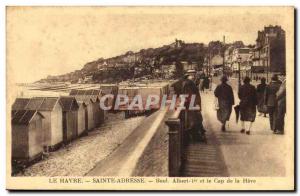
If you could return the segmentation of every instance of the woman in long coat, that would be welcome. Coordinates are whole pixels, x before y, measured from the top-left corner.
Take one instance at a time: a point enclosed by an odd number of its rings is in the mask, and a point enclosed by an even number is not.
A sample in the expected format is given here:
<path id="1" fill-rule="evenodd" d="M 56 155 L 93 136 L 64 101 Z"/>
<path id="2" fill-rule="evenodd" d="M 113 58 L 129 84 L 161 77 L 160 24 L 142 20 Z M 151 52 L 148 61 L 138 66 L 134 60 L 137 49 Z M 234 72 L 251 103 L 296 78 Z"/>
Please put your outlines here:
<path id="1" fill-rule="evenodd" d="M 257 97 L 258 103 L 257 107 L 258 111 L 259 112 L 265 115 L 263 116 L 266 117 L 266 113 L 268 113 L 268 110 L 266 105 L 265 104 L 265 93 L 267 85 L 266 82 L 266 78 L 262 77 L 264 78 L 261 78 L 261 82 L 262 83 L 258 84 L 257 89 Z"/>
<path id="2" fill-rule="evenodd" d="M 232 107 L 234 104 L 234 98 L 233 91 L 230 85 L 227 84 L 228 79 L 226 78 L 228 77 L 224 76 L 221 79 L 221 84 L 218 85 L 215 90 L 214 93 L 218 100 L 219 107 L 217 111 L 217 116 L 218 120 L 222 123 L 221 131 L 226 131 L 225 127 L 226 123 L 230 118 L 231 113 L 232 111 Z"/>
<path id="3" fill-rule="evenodd" d="M 254 86 L 250 84 L 250 78 L 245 76 L 244 83 L 239 89 L 238 96 L 240 100 L 240 112 L 241 116 L 240 118 L 242 125 L 241 133 L 243 133 L 246 131 L 244 130 L 247 128 L 246 134 L 250 135 L 250 131 L 252 124 L 255 120 L 256 115 L 256 111 L 257 99 L 256 90 Z M 245 122 L 249 122 L 248 126 L 247 127 L 245 128 Z"/>
<path id="4" fill-rule="evenodd" d="M 194 76 L 191 74 L 188 79 L 185 79 L 182 84 L 182 94 L 188 95 L 188 98 L 186 99 L 185 106 L 187 108 L 189 108 L 190 100 L 191 96 L 195 94 L 195 104 L 199 105 L 200 106 L 199 110 L 191 110 L 187 109 L 187 118 L 188 116 L 187 123 L 187 130 L 189 134 L 194 141 L 205 141 L 205 130 L 202 124 L 203 120 L 201 112 L 201 99 L 199 91 L 194 82 L 193 79 Z"/>

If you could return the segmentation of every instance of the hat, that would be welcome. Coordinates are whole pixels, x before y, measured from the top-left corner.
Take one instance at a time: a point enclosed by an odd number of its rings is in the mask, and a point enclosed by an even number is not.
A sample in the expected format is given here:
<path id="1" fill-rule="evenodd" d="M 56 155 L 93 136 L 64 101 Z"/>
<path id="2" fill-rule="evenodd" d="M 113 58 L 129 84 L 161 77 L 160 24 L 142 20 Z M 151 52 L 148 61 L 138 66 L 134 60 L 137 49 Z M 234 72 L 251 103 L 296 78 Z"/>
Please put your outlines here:
<path id="1" fill-rule="evenodd" d="M 193 72 L 193 74 L 197 72 L 193 69 L 190 69 L 189 71 L 188 69 L 186 73 L 188 74 L 192 74 Z"/>

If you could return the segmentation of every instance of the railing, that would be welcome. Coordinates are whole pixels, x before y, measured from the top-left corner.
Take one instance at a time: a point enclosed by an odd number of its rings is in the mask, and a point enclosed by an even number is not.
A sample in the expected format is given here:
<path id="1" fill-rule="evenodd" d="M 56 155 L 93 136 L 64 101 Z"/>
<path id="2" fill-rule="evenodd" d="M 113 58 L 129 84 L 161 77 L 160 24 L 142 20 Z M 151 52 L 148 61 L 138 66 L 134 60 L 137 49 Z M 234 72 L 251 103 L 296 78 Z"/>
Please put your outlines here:
<path id="1" fill-rule="evenodd" d="M 169 176 L 171 177 L 180 176 L 180 172 L 182 168 L 183 164 L 184 156 L 184 151 L 186 139 L 186 135 L 185 132 L 186 126 L 187 112 L 186 111 L 181 109 L 177 109 L 173 115 L 165 122 L 168 126 L 169 130 L 168 132 L 169 136 Z"/>

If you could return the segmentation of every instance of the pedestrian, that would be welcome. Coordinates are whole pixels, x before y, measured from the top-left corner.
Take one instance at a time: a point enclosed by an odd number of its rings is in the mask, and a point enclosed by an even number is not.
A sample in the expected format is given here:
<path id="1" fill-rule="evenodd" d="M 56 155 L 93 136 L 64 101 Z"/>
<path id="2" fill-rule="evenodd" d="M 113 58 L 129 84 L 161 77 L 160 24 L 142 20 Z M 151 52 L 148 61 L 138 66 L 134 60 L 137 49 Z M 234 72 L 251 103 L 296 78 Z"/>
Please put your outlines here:
<path id="1" fill-rule="evenodd" d="M 209 90 L 210 81 L 208 75 L 206 75 L 203 80 L 203 85 L 202 83 L 203 88 L 202 86 L 204 92 L 207 92 L 208 88 Z"/>
<path id="2" fill-rule="evenodd" d="M 218 107 L 217 114 L 217 118 L 222 124 L 221 130 L 224 132 L 225 130 L 226 132 L 226 121 L 229 121 L 232 110 L 232 106 L 234 105 L 234 98 L 233 91 L 231 86 L 227 84 L 228 78 L 225 76 L 224 75 L 221 79 L 221 84 L 219 84 L 216 88 L 214 92 L 215 96 L 218 100 Z"/>
<path id="3" fill-rule="evenodd" d="M 200 88 L 200 84 L 201 80 L 200 75 L 198 72 L 195 76 L 195 80 L 194 81 L 198 89 Z"/>
<path id="4" fill-rule="evenodd" d="M 192 140 L 200 142 L 204 142 L 206 141 L 205 136 L 205 130 L 202 123 L 203 123 L 203 118 L 201 112 L 201 99 L 199 91 L 193 80 L 194 80 L 194 74 L 192 71 L 188 71 L 188 78 L 183 81 L 182 86 L 182 93 L 186 95 L 188 95 L 188 97 L 186 100 L 185 104 L 187 115 L 187 131 L 188 135 L 192 138 Z M 195 95 L 195 104 L 199 104 L 199 110 L 190 110 L 188 109 L 190 104 L 192 94 L 193 95 Z"/>
<path id="5" fill-rule="evenodd" d="M 257 97 L 258 103 L 257 107 L 258 111 L 260 114 L 260 115 L 264 114 L 264 117 L 266 117 L 266 113 L 268 113 L 268 110 L 266 105 L 265 104 L 265 93 L 267 85 L 266 82 L 266 78 L 262 77 L 261 79 L 261 83 L 257 85 L 257 90 L 256 88 L 257 93 Z"/>
<path id="6" fill-rule="evenodd" d="M 246 130 L 246 134 L 250 135 L 250 132 L 252 125 L 255 120 L 256 114 L 256 110 L 257 100 L 256 91 L 255 87 L 251 84 L 250 83 L 250 78 L 246 76 L 243 82 L 244 84 L 239 88 L 238 95 L 240 102 L 239 107 L 240 105 L 240 113 L 241 117 L 240 118 L 242 127 L 241 132 L 241 133 L 245 133 L 245 129 Z"/>
<path id="7" fill-rule="evenodd" d="M 272 76 L 271 81 L 269 84 L 270 85 L 267 85 L 265 93 L 265 105 L 267 106 L 269 115 L 270 127 L 273 132 L 277 131 L 276 130 L 276 125 L 277 107 L 277 103 L 276 94 L 280 87 L 281 83 L 278 78 L 278 77 L 276 74 Z"/>
<path id="8" fill-rule="evenodd" d="M 286 80 L 284 79 L 277 93 L 276 94 L 277 104 L 278 102 L 277 109 L 276 126 L 275 134 L 284 134 L 284 119 L 286 111 Z"/>
<path id="9" fill-rule="evenodd" d="M 212 91 L 212 83 L 213 79 L 212 75 L 209 75 L 209 90 Z"/>
<path id="10" fill-rule="evenodd" d="M 200 85 L 199 83 L 200 87 L 200 91 L 203 92 L 204 92 L 204 88 L 203 84 L 204 78 L 201 78 L 200 81 Z"/>

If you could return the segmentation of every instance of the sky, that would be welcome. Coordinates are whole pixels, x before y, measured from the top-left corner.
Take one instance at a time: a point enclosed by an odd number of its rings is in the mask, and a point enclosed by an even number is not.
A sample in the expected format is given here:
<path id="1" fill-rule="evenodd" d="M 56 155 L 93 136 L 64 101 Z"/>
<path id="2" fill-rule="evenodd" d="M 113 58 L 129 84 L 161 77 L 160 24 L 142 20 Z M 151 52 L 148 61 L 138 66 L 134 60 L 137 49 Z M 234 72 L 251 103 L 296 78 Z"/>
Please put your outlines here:
<path id="1" fill-rule="evenodd" d="M 224 34 L 227 42 L 241 40 L 246 44 L 255 44 L 258 30 L 262 30 L 266 25 L 281 25 L 284 30 L 292 32 L 290 26 L 293 14 L 293 9 L 286 7 L 213 7 L 124 7 L 7 7 L 6 19 L 7 76 L 10 81 L 17 82 L 32 82 L 50 75 L 58 75 L 81 69 L 84 64 L 102 57 L 107 58 L 122 54 L 130 50 L 135 52 L 144 48 L 157 47 L 174 42 L 175 38 L 188 42 L 201 42 L 206 44 L 212 40 L 222 40 Z"/>

